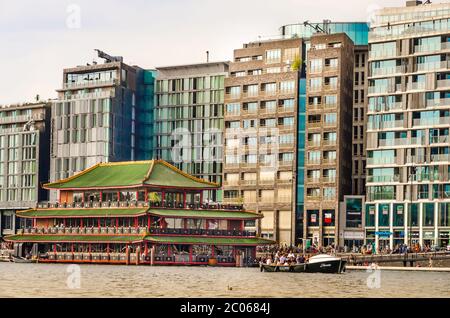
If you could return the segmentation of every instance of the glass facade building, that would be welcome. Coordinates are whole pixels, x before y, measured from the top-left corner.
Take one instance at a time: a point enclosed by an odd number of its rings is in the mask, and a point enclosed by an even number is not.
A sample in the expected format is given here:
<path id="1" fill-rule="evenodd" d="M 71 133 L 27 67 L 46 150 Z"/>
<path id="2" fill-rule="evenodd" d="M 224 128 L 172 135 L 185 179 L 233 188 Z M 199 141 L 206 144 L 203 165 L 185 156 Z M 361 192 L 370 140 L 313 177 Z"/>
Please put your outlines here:
<path id="1" fill-rule="evenodd" d="M 212 62 L 199 64 L 163 67 L 157 67 L 157 73 L 155 100 L 155 138 L 154 142 L 155 148 L 155 157 L 167 161 L 187 173 L 212 182 L 222 184 L 222 134 L 224 130 L 224 81 L 228 71 L 228 62 Z M 204 200 L 222 201 L 222 190 L 211 190 L 204 193 Z"/>
<path id="2" fill-rule="evenodd" d="M 445 246 L 449 243 L 450 223 L 450 154 L 449 139 L 450 111 L 450 4 L 440 4 L 414 5 L 401 8 L 385 8 L 378 12 L 369 37 L 370 48 L 369 63 L 369 91 L 367 127 L 367 161 L 366 241 L 375 241 L 376 246 L 381 248 L 387 246 L 391 248 L 400 243 L 424 246 Z"/>
<path id="3" fill-rule="evenodd" d="M 313 26 L 317 25 L 321 28 L 326 31 L 330 34 L 339 33 L 344 33 L 348 35 L 355 45 L 367 45 L 368 41 L 369 25 L 365 22 L 333 22 L 327 23 L 321 22 L 323 23 L 311 23 Z M 288 24 L 290 25 L 285 25 L 280 28 L 280 32 L 283 37 L 288 38 L 295 37 L 306 38 L 310 38 L 314 34 L 318 32 L 310 26 L 302 24 Z"/>

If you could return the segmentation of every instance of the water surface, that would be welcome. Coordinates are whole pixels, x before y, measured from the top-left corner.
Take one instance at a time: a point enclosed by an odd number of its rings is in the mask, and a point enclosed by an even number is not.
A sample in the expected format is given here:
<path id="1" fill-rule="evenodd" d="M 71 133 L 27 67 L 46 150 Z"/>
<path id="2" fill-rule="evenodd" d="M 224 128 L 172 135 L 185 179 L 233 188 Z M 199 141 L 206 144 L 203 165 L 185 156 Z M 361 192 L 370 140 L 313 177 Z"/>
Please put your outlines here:
<path id="1" fill-rule="evenodd" d="M 450 297 L 450 273 L 422 272 L 383 271 L 380 275 L 380 288 L 368 288 L 367 281 L 371 274 L 364 271 L 349 271 L 341 275 L 296 273 L 272 273 L 260 272 L 258 268 L 183 267 L 99 265 L 80 265 L 80 288 L 69 288 L 67 284 L 74 286 L 73 274 L 67 272 L 68 264 L 26 264 L 0 263 L 0 297 Z"/>

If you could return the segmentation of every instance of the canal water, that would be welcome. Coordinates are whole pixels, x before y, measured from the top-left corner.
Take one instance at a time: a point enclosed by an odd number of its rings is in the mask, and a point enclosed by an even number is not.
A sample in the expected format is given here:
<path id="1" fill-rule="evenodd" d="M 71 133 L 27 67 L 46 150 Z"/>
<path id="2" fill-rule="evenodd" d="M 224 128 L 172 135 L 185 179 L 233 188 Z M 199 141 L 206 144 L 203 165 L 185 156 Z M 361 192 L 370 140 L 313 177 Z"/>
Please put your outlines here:
<path id="1" fill-rule="evenodd" d="M 0 297 L 378 297 L 450 297 L 450 273 L 385 271 L 381 272 L 349 271 L 340 275 L 295 273 L 272 273 L 260 272 L 258 268 L 179 267 L 122 266 L 110 265 L 82 265 L 78 266 L 61 264 L 26 264 L 0 263 Z"/>

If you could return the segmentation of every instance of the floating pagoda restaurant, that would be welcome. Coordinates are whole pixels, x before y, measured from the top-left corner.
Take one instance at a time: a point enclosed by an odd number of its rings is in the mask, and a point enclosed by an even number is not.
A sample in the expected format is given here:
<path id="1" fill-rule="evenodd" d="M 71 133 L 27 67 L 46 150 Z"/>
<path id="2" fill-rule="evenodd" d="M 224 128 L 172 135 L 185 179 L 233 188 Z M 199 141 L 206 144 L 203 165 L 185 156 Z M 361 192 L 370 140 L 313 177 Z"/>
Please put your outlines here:
<path id="1" fill-rule="evenodd" d="M 6 237 L 5 240 L 14 243 L 19 254 L 31 256 L 41 262 L 98 263 L 116 264 L 199 265 L 245 266 L 251 264 L 256 255 L 256 246 L 276 243 L 257 236 L 255 223 L 262 215 L 242 210 L 244 206 L 236 204 L 203 203 L 202 192 L 206 190 L 219 187 L 219 185 L 199 179 L 185 173 L 162 160 L 132 162 L 102 163 L 94 166 L 69 178 L 56 182 L 43 185 L 45 189 L 59 190 L 59 203 L 39 203 L 37 208 L 18 212 L 23 226 L 17 235 Z"/>

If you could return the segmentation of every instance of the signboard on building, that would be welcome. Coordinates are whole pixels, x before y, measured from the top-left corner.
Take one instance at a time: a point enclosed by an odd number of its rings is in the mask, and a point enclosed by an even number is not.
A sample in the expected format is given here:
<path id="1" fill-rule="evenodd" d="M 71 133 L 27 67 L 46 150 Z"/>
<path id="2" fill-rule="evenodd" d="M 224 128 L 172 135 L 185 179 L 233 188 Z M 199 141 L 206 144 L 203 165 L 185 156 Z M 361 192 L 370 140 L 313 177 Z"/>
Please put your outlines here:
<path id="1" fill-rule="evenodd" d="M 376 234 L 374 235 L 378 235 L 380 237 L 390 237 L 393 233 L 389 231 L 379 231 L 374 233 Z"/>
<path id="2" fill-rule="evenodd" d="M 364 239 L 364 232 L 360 231 L 344 231 L 344 239 L 362 240 Z"/>

